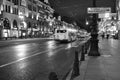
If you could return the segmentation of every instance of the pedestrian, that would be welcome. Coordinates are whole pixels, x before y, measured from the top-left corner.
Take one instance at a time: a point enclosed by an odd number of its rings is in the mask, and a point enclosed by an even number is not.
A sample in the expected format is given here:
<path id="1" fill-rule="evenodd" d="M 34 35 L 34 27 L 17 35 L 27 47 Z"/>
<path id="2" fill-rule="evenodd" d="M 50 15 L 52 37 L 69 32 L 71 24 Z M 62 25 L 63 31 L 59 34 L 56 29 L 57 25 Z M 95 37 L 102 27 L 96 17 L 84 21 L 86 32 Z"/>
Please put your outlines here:
<path id="1" fill-rule="evenodd" d="M 102 36 L 102 38 L 103 40 L 105 36 L 104 31 L 101 36 Z"/>
<path id="2" fill-rule="evenodd" d="M 104 34 L 100 35 L 102 36 L 102 39 L 104 39 Z"/>
<path id="3" fill-rule="evenodd" d="M 109 34 L 107 34 L 107 40 L 109 38 Z"/>

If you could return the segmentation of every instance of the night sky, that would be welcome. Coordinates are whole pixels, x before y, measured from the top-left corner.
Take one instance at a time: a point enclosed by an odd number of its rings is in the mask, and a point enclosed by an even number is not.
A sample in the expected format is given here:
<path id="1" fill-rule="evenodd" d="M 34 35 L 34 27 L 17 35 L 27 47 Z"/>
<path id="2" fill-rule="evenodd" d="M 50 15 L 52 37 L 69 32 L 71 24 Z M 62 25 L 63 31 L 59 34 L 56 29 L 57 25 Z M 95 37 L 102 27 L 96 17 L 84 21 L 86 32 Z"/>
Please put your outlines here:
<path id="1" fill-rule="evenodd" d="M 69 17 L 71 22 L 71 18 L 73 20 L 75 20 L 79 22 L 83 22 L 82 23 L 85 21 L 85 17 L 89 14 L 87 14 L 87 7 L 91 7 L 92 5 L 92 0 L 49 0 L 50 4 L 55 10 L 55 12 L 59 13 L 61 16 L 66 16 L 65 18 L 65 20 L 67 16 L 68 19 Z M 111 7 L 112 8 L 112 12 L 115 12 L 114 8 L 115 6 L 115 0 L 97 0 L 96 4 L 97 4 L 98 7 Z"/>

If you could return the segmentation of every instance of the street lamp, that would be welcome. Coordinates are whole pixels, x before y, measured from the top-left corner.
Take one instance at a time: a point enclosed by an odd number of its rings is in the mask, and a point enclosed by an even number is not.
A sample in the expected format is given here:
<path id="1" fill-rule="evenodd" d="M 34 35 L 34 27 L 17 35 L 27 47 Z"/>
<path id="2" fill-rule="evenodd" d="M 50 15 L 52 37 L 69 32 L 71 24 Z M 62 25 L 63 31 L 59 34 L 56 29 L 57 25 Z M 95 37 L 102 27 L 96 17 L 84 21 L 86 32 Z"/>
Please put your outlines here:
<path id="1" fill-rule="evenodd" d="M 53 25 L 52 22 L 49 22 L 49 26 L 52 26 Z"/>
<path id="2" fill-rule="evenodd" d="M 90 51 L 88 55 L 91 56 L 100 56 L 100 54 L 98 50 L 98 37 L 97 39 L 98 35 L 98 31 L 97 20 L 97 14 L 94 13 L 92 19 L 92 24 L 91 37 L 90 41 L 91 45 Z M 96 7 L 96 0 L 93 0 L 93 7 Z"/>

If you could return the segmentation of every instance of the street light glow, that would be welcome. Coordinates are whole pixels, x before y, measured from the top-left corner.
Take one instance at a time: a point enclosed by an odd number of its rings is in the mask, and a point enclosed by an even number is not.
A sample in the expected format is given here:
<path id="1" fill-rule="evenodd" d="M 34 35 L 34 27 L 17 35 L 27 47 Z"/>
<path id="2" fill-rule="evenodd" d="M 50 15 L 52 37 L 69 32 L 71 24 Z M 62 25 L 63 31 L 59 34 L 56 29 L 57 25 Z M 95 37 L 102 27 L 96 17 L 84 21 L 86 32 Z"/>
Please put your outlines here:
<path id="1" fill-rule="evenodd" d="M 77 30 L 75 29 L 67 28 L 67 30 L 73 32 L 77 32 Z"/>
<path id="2" fill-rule="evenodd" d="M 86 21 L 86 25 L 90 24 L 88 23 L 90 22 Z"/>
<path id="3" fill-rule="evenodd" d="M 105 13 L 105 18 L 109 18 L 110 17 L 110 13 Z"/>
<path id="4" fill-rule="evenodd" d="M 49 25 L 52 26 L 52 22 L 49 22 Z"/>

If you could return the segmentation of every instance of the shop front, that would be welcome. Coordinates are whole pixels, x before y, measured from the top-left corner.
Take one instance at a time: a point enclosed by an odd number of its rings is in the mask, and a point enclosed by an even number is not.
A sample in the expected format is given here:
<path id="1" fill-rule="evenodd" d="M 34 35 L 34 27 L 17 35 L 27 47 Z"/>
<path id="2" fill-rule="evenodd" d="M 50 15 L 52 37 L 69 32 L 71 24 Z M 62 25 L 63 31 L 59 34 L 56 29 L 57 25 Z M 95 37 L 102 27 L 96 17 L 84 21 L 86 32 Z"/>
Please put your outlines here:
<path id="1" fill-rule="evenodd" d="M 13 23 L 13 28 L 11 30 L 11 37 L 14 38 L 18 38 L 18 25 L 16 20 L 14 20 Z"/>
<path id="2" fill-rule="evenodd" d="M 33 35 L 35 38 L 39 37 L 39 29 L 37 29 L 33 28 Z"/>
<path id="3" fill-rule="evenodd" d="M 2 37 L 2 25 L 0 25 L 0 40 Z"/>
<path id="4" fill-rule="evenodd" d="M 10 35 L 11 29 L 11 27 L 10 22 L 6 17 L 3 22 L 2 37 L 3 38 L 7 39 L 11 37 Z"/>
<path id="5" fill-rule="evenodd" d="M 28 32 L 27 27 L 27 23 L 25 22 L 21 22 L 20 24 L 19 37 L 22 38 L 27 38 L 27 32 L 28 34 L 27 30 Z"/>
<path id="6" fill-rule="evenodd" d="M 13 28 L 12 30 L 11 28 L 11 38 L 18 38 L 18 33 L 19 35 L 18 30 L 17 28 Z"/>

